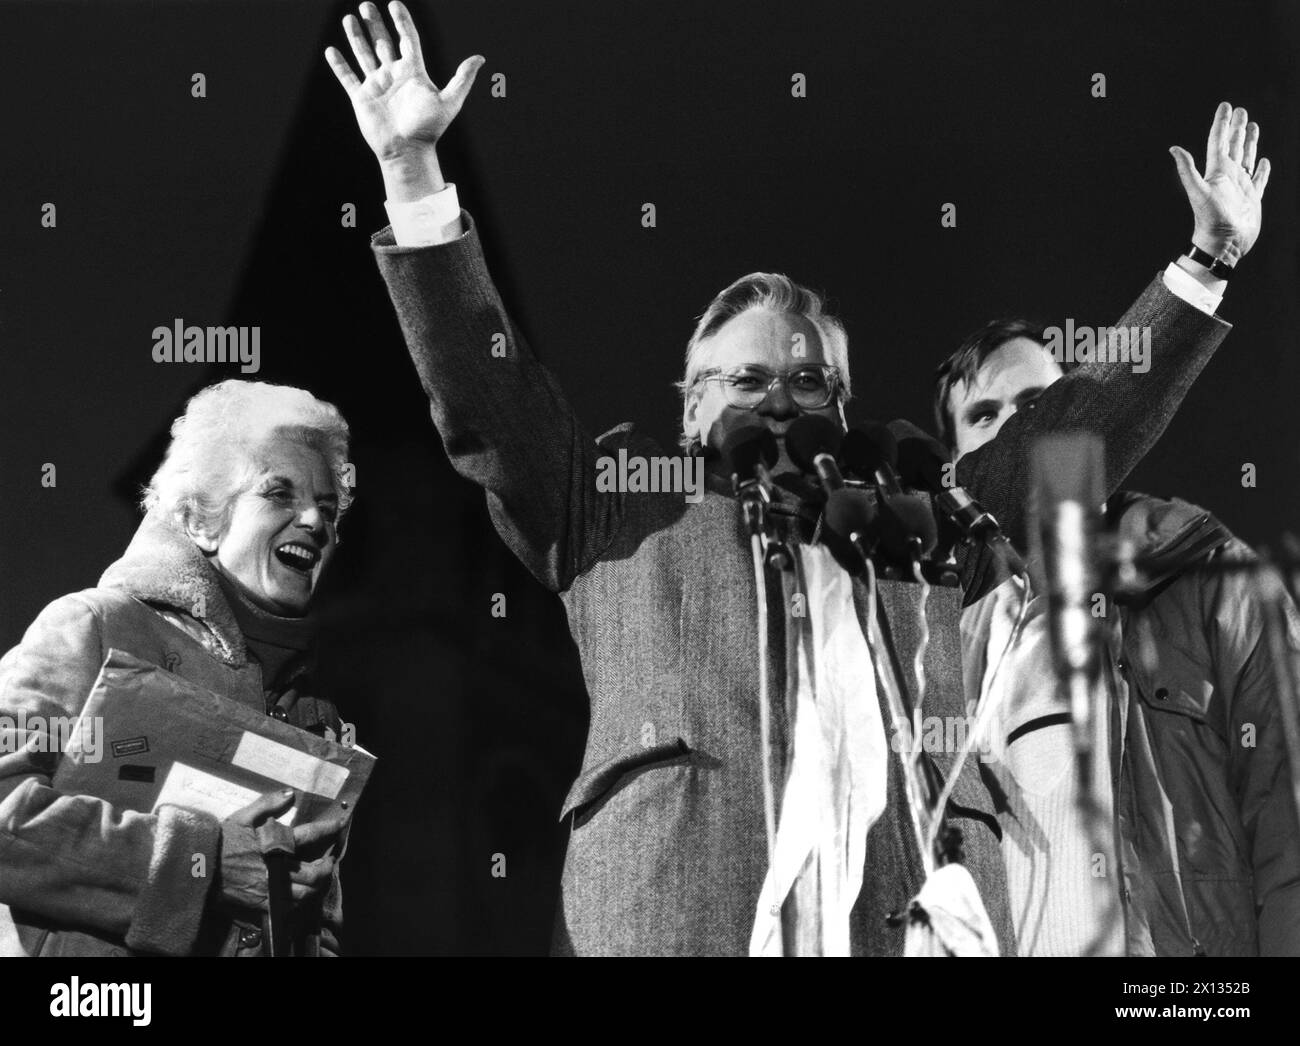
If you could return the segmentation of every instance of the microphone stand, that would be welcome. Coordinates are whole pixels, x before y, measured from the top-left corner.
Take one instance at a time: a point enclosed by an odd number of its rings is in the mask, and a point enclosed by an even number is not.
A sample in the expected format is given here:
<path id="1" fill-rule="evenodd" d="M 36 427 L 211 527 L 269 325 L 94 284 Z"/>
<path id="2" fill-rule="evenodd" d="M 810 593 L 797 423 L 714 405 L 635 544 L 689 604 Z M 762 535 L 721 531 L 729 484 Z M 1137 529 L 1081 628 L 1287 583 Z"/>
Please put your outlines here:
<path id="1" fill-rule="evenodd" d="M 777 825 L 777 808 L 772 751 L 772 690 L 769 669 L 769 616 L 766 570 L 771 565 L 781 572 L 784 593 L 791 587 L 788 579 L 794 560 L 788 547 L 769 530 L 767 509 L 770 503 L 771 479 L 767 469 L 760 463 L 755 466 L 755 478 L 743 481 L 733 473 L 733 486 L 741 503 L 742 518 L 749 534 L 757 603 L 757 628 L 760 736 L 762 789 L 768 868 L 774 868 Z M 783 898 L 779 932 L 782 956 L 793 956 L 793 941 L 792 910 Z M 785 635 L 791 637 L 788 594 L 784 601 Z M 788 660 L 792 643 L 787 639 L 787 680 L 794 678 Z M 789 697 L 787 682 L 786 703 Z"/>
<path id="2" fill-rule="evenodd" d="M 1096 507 L 1100 502 L 1102 449 L 1099 438 L 1042 437 L 1035 447 L 1033 463 L 1039 545 L 1042 553 L 1057 692 L 1068 705 L 1075 758 L 1076 806 L 1091 853 L 1102 858 L 1102 875 L 1091 878 L 1091 904 L 1097 915 L 1096 930 L 1083 952 L 1084 956 L 1125 953 L 1125 914 L 1120 899 L 1120 876 L 1109 753 L 1106 743 L 1114 702 L 1104 684 L 1103 664 L 1107 661 L 1106 644 L 1089 607 L 1093 595 L 1101 586 L 1097 562 Z M 1104 788 L 1111 800 L 1109 812 L 1098 798 Z"/>
<path id="3" fill-rule="evenodd" d="M 733 486 L 741 505 L 742 518 L 749 534 L 757 599 L 757 625 L 762 782 L 768 861 L 770 868 L 775 850 L 776 813 L 771 761 L 771 688 L 769 675 L 768 624 L 769 613 L 766 586 L 765 568 L 767 560 L 767 507 L 770 502 L 768 476 L 760 464 L 756 478 L 743 481 L 733 473 Z"/>

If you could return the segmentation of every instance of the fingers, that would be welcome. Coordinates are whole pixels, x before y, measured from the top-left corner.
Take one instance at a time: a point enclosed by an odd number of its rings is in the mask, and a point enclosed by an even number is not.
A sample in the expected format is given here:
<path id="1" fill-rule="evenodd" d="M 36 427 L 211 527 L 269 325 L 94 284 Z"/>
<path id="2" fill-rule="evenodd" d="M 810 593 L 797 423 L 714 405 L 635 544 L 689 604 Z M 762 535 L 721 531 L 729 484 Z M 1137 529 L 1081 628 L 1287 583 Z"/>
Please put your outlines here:
<path id="1" fill-rule="evenodd" d="M 292 884 L 306 887 L 310 890 L 317 891 L 327 886 L 332 879 L 335 863 L 334 858 L 327 856 L 311 862 L 301 862 L 290 871 L 290 880 Z"/>
<path id="2" fill-rule="evenodd" d="M 379 67 L 379 63 L 365 35 L 357 18 L 350 14 L 343 19 L 343 26 L 355 57 L 363 73 L 367 75 Z"/>
<path id="3" fill-rule="evenodd" d="M 1259 125 L 1254 122 L 1249 122 L 1246 128 L 1242 165 L 1248 174 L 1253 175 L 1255 170 L 1257 149 L 1260 133 Z"/>
<path id="4" fill-rule="evenodd" d="M 473 85 L 478 72 L 486 60 L 483 56 L 475 55 L 466 59 L 461 63 L 453 77 L 442 90 L 441 94 L 452 107 L 452 115 L 458 112 Z"/>
<path id="5" fill-rule="evenodd" d="M 345 826 L 345 820 L 341 818 L 333 818 L 293 827 L 295 850 L 303 847 L 339 834 Z"/>
<path id="6" fill-rule="evenodd" d="M 1266 158 L 1262 158 L 1259 162 L 1254 174 L 1252 181 L 1261 198 L 1268 182 L 1271 169 L 1270 161 Z"/>
<path id="7" fill-rule="evenodd" d="M 331 69 L 342 86 L 350 93 L 360 85 L 360 81 L 342 54 L 333 46 L 326 48 L 325 57 Z"/>
<path id="8" fill-rule="evenodd" d="M 1227 148 L 1229 159 L 1236 164 L 1242 164 L 1244 143 L 1248 119 L 1246 109 L 1237 107 L 1233 112 L 1229 130 Z"/>
<path id="9" fill-rule="evenodd" d="M 253 802 L 230 816 L 228 820 L 240 825 L 254 827 L 266 818 L 284 812 L 294 803 L 294 793 L 292 789 L 288 789 L 266 793 Z"/>
<path id="10" fill-rule="evenodd" d="M 404 3 L 399 0 L 394 0 L 389 5 L 388 9 L 398 35 L 402 58 L 412 58 L 422 64 L 423 60 L 419 37 L 412 18 Z"/>
<path id="11" fill-rule="evenodd" d="M 397 60 L 397 55 L 379 9 L 374 3 L 366 2 L 361 4 L 360 9 L 361 16 L 374 44 L 374 51 L 381 64 L 388 64 Z"/>
<path id="12" fill-rule="evenodd" d="M 1189 199 L 1194 199 L 1208 190 L 1202 178 L 1196 170 L 1193 158 L 1188 152 L 1180 147 L 1174 146 L 1169 151 L 1174 160 L 1179 178 Z"/>
<path id="13" fill-rule="evenodd" d="M 1221 102 L 1217 108 L 1207 141 L 1206 154 L 1206 171 L 1217 165 L 1218 158 L 1226 154 L 1229 130 L 1233 110 L 1231 104 L 1227 102 Z"/>

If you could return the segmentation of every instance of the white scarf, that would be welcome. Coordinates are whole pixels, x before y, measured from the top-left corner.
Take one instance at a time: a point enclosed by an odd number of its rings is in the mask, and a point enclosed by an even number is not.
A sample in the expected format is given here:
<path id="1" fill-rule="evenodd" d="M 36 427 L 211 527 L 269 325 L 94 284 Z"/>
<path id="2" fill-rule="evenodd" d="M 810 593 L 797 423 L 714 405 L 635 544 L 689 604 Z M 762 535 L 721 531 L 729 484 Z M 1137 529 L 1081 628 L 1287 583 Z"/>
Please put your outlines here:
<path id="1" fill-rule="evenodd" d="M 885 808 L 889 750 L 879 704 L 873 661 L 854 605 L 852 581 L 823 546 L 794 546 L 803 566 L 812 649 L 807 651 L 801 635 L 797 672 L 793 753 L 781 801 L 773 858 L 760 893 L 750 945 L 750 956 L 782 955 L 781 906 L 792 890 L 796 896 L 794 938 L 784 949 L 797 954 L 850 955 L 850 914 L 862 887 L 867 831 Z"/>

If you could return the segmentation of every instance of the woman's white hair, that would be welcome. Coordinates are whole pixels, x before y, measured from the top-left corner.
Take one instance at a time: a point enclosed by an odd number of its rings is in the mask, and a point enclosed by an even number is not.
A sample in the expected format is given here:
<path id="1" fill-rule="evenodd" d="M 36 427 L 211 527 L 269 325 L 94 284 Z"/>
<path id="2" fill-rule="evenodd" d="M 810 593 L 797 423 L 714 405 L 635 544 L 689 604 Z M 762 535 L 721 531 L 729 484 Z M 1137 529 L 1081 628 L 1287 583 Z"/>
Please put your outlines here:
<path id="1" fill-rule="evenodd" d="M 689 453 L 699 452 L 699 439 L 685 434 L 685 418 L 693 396 L 697 396 L 697 377 L 704 367 L 707 346 L 702 345 L 732 319 L 751 309 L 765 309 L 773 312 L 800 316 L 808 320 L 819 334 L 826 363 L 839 369 L 841 382 L 840 408 L 851 396 L 847 333 L 841 321 L 825 309 L 825 301 L 820 294 L 795 282 L 783 274 L 756 272 L 742 277 L 717 294 L 701 316 L 687 347 L 684 379 L 675 383 L 683 398 L 683 430 L 679 443 Z"/>
<path id="2" fill-rule="evenodd" d="M 348 484 L 349 428 L 337 408 L 301 388 L 231 379 L 205 388 L 189 399 L 184 413 L 171 424 L 171 441 L 163 461 L 144 490 L 141 505 L 146 512 L 158 512 L 183 529 L 188 523 L 212 533 L 225 533 L 235 498 L 248 489 L 261 464 L 255 457 L 256 448 L 270 438 L 295 442 L 320 452 L 329 469 L 341 519 L 351 500 Z"/>

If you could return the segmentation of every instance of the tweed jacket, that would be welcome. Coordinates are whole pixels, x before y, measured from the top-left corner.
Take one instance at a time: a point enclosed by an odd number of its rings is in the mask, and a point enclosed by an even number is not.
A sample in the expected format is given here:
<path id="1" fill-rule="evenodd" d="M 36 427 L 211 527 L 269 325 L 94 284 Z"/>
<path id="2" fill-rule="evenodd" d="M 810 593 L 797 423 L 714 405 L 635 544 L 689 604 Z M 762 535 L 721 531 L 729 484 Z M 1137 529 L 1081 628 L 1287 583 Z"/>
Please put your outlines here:
<path id="1" fill-rule="evenodd" d="M 746 954 L 766 864 L 761 795 L 755 585 L 747 540 L 734 499 L 710 489 L 698 504 L 686 504 L 681 494 L 602 493 L 595 482 L 598 458 L 625 448 L 630 456 L 664 453 L 626 424 L 596 440 L 585 433 L 555 381 L 514 327 L 488 274 L 472 220 L 463 214 L 467 232 L 454 242 L 422 248 L 399 248 L 386 228 L 371 243 L 450 461 L 460 474 L 485 489 L 492 519 L 507 544 L 540 582 L 561 595 L 582 662 L 591 714 L 584 764 L 561 810 L 571 829 L 554 942 L 558 954 Z M 1106 433 L 1131 424 L 1139 444 L 1117 456 L 1130 467 L 1156 437 L 1226 328 L 1170 295 L 1157 280 L 1124 322 L 1158 326 L 1157 345 L 1177 340 L 1180 358 L 1156 355 L 1147 384 L 1106 372 L 1070 376 L 1075 385 L 1093 382 L 1099 392 L 1085 412 L 1050 407 L 1039 414 L 1052 428 L 1094 422 Z M 854 954 L 901 955 L 904 930 L 887 916 L 904 909 L 922 885 L 919 856 L 908 832 L 897 759 L 890 759 L 887 808 L 868 835 L 864 881 L 850 928 Z M 979 886 L 1004 953 L 1014 953 L 993 806 L 972 762 L 958 781 L 948 817 L 964 835 L 966 864 Z M 963 715 L 959 591 L 936 591 L 930 602 L 925 715 Z M 881 583 L 881 601 L 899 664 L 910 666 L 918 642 L 916 585 Z M 977 463 L 978 480 L 1009 470 L 1025 455 L 1023 438 L 1003 440 Z M 1019 487 L 990 482 L 994 511 L 1020 510 Z M 975 562 L 963 571 L 975 583 L 989 583 L 995 571 Z M 771 679 L 783 678 L 780 651 L 772 651 Z M 953 752 L 934 755 L 940 773 L 949 772 Z"/>
<path id="2" fill-rule="evenodd" d="M 0 731 L 6 731 L 0 751 L 0 955 L 64 956 L 181 955 L 253 955 L 262 953 L 259 913 L 226 907 L 217 896 L 222 824 L 210 816 L 167 804 L 152 815 L 121 809 L 92 796 L 63 794 L 50 787 L 57 758 L 15 726 L 34 717 L 77 717 L 89 696 L 109 649 L 121 650 L 220 695 L 265 712 L 261 667 L 250 659 L 240 629 L 211 567 L 188 539 L 164 521 L 148 515 L 122 558 L 108 568 L 97 587 L 61 597 L 46 607 L 0 664 Z M 316 926 L 306 928 L 298 954 L 337 954 L 342 901 L 336 872 Z M 307 730 L 339 722 L 329 703 L 305 696 L 291 710 L 288 721 Z"/>

